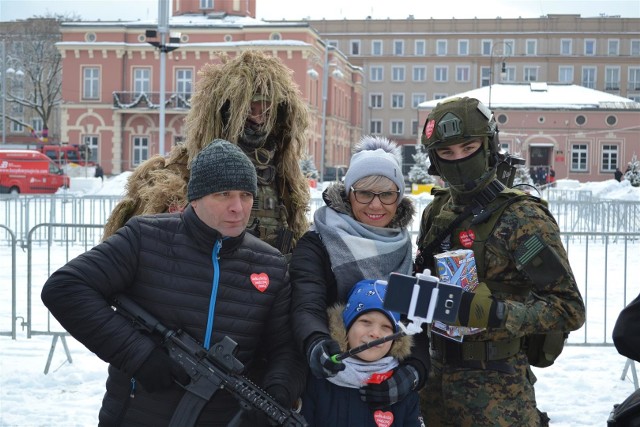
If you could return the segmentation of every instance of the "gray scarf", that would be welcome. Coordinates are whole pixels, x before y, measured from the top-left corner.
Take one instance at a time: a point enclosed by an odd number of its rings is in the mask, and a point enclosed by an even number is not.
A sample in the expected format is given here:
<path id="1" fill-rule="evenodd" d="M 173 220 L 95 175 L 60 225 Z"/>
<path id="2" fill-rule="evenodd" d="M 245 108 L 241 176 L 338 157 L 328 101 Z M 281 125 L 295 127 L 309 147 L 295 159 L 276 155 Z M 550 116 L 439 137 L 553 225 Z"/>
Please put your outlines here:
<path id="1" fill-rule="evenodd" d="M 366 384 L 373 374 L 378 373 L 385 373 L 394 369 L 398 366 L 398 362 L 396 358 L 390 356 L 386 356 L 376 361 L 368 362 L 352 357 L 350 357 L 342 361 L 346 368 L 335 376 L 327 378 L 332 383 L 342 387 L 355 388 L 360 388 Z"/>
<path id="2" fill-rule="evenodd" d="M 314 223 L 312 228 L 318 232 L 329 255 L 333 272 L 336 278 L 338 301 L 346 301 L 348 293 L 355 283 L 364 279 L 376 279 L 387 280 L 390 273 L 397 272 L 410 275 L 412 267 L 412 246 L 409 233 L 406 228 L 384 228 L 365 225 L 348 215 L 337 212 L 326 205 L 317 209 L 314 215 Z"/>

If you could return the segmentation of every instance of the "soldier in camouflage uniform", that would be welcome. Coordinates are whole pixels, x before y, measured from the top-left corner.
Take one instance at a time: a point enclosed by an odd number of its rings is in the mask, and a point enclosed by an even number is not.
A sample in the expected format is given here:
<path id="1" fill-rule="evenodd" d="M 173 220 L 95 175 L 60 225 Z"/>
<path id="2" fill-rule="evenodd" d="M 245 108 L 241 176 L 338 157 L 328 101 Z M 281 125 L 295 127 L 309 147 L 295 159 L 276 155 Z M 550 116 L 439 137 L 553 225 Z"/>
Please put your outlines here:
<path id="1" fill-rule="evenodd" d="M 306 216 L 310 196 L 308 182 L 298 166 L 305 146 L 305 133 L 309 123 L 308 108 L 292 77 L 292 72 L 279 59 L 255 50 L 247 50 L 232 59 L 220 54 L 220 63 L 205 65 L 199 73 L 190 109 L 186 117 L 186 136 L 184 144 L 175 145 L 167 156 L 156 155 L 138 166 L 127 182 L 125 197 L 114 209 L 107 222 L 103 238 L 110 237 L 134 215 L 152 214 L 182 210 L 187 204 L 186 198 L 190 164 L 197 154 L 215 139 L 224 139 L 238 145 L 253 162 L 258 176 L 258 189 L 249 223 L 250 231 L 285 254 L 289 254 L 296 242 L 309 227 Z"/>
<path id="2" fill-rule="evenodd" d="M 497 126 L 492 113 L 475 98 L 458 98 L 440 103 L 428 116 L 422 138 L 431 162 L 429 173 L 440 176 L 449 188 L 433 190 L 434 200 L 423 212 L 414 271 L 434 270 L 433 254 L 456 249 L 474 249 L 480 283 L 474 292 L 463 299 L 456 324 L 487 329 L 472 335 L 468 335 L 460 342 L 431 333 L 431 372 L 422 396 L 422 410 L 429 426 L 539 426 L 548 424 L 547 415 L 537 410 L 534 388 L 535 379 L 524 347 L 525 335 L 572 331 L 581 327 L 585 319 L 585 308 L 561 241 L 557 224 L 542 202 L 517 190 L 506 188 L 495 176 L 504 157 L 499 151 Z M 488 224 L 489 230 L 480 229 Z"/>

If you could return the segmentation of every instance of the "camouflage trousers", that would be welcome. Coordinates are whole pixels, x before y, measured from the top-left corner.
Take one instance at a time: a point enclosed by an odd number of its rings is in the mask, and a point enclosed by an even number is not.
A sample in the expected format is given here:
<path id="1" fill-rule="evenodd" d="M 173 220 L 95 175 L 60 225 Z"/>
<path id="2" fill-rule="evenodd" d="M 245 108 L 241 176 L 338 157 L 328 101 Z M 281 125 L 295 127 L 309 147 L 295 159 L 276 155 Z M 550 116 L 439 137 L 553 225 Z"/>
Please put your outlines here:
<path id="1" fill-rule="evenodd" d="M 519 426 L 537 427 L 545 425 L 536 406 L 534 384 L 536 380 L 529 367 L 525 354 L 521 352 L 505 360 L 490 362 L 461 362 L 457 365 L 440 363 L 432 358 L 429 379 L 420 394 L 421 402 L 421 412 L 425 417 L 427 427 L 500 426 L 508 427 Z"/>

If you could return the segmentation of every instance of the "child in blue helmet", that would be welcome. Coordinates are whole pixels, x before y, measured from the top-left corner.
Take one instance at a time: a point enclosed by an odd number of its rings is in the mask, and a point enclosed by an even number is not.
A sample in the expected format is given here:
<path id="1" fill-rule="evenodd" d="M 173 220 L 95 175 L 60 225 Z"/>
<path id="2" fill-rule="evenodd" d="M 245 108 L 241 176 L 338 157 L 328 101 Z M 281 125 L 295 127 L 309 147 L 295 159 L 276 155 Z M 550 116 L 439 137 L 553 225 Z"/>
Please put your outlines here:
<path id="1" fill-rule="evenodd" d="M 398 366 L 398 362 L 409 355 L 413 340 L 409 335 L 372 347 L 342 361 L 346 367 L 335 376 L 324 379 L 319 379 L 312 375 L 308 376 L 307 385 L 302 401 L 302 413 L 310 426 L 360 427 L 405 426 L 424 427 L 420 413 L 418 392 L 414 392 L 396 404 L 386 407 L 373 407 L 361 400 L 360 389 L 363 385 L 382 382 L 389 379 Z M 334 340 L 339 343 L 343 352 L 391 334 L 398 332 L 399 314 L 382 308 L 387 286 L 384 281 L 362 280 L 355 285 L 349 293 L 347 304 L 338 304 L 327 310 L 331 335 Z"/>

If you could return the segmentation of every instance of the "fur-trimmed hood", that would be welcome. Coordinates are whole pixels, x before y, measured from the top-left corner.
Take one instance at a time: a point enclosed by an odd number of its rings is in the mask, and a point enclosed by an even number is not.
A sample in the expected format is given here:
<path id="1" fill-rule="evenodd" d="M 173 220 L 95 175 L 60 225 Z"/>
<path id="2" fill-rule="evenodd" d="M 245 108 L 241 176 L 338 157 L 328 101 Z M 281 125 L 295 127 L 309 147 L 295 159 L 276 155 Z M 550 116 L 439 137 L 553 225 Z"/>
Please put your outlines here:
<path id="1" fill-rule="evenodd" d="M 334 183 L 327 187 L 323 193 L 323 199 L 327 206 L 340 213 L 353 217 L 353 213 L 351 204 L 346 194 L 344 183 Z M 413 200 L 405 196 L 401 201 L 394 217 L 388 227 L 393 228 L 405 228 L 410 225 L 416 212 L 416 209 Z"/>
<path id="2" fill-rule="evenodd" d="M 346 305 L 342 304 L 336 304 L 327 310 L 330 335 L 335 341 L 339 343 L 341 351 L 343 352 L 348 350 L 347 332 L 343 320 L 342 314 Z M 413 336 L 405 336 L 393 342 L 389 355 L 398 359 L 398 360 L 402 360 L 411 354 L 411 348 L 413 344 Z"/>

